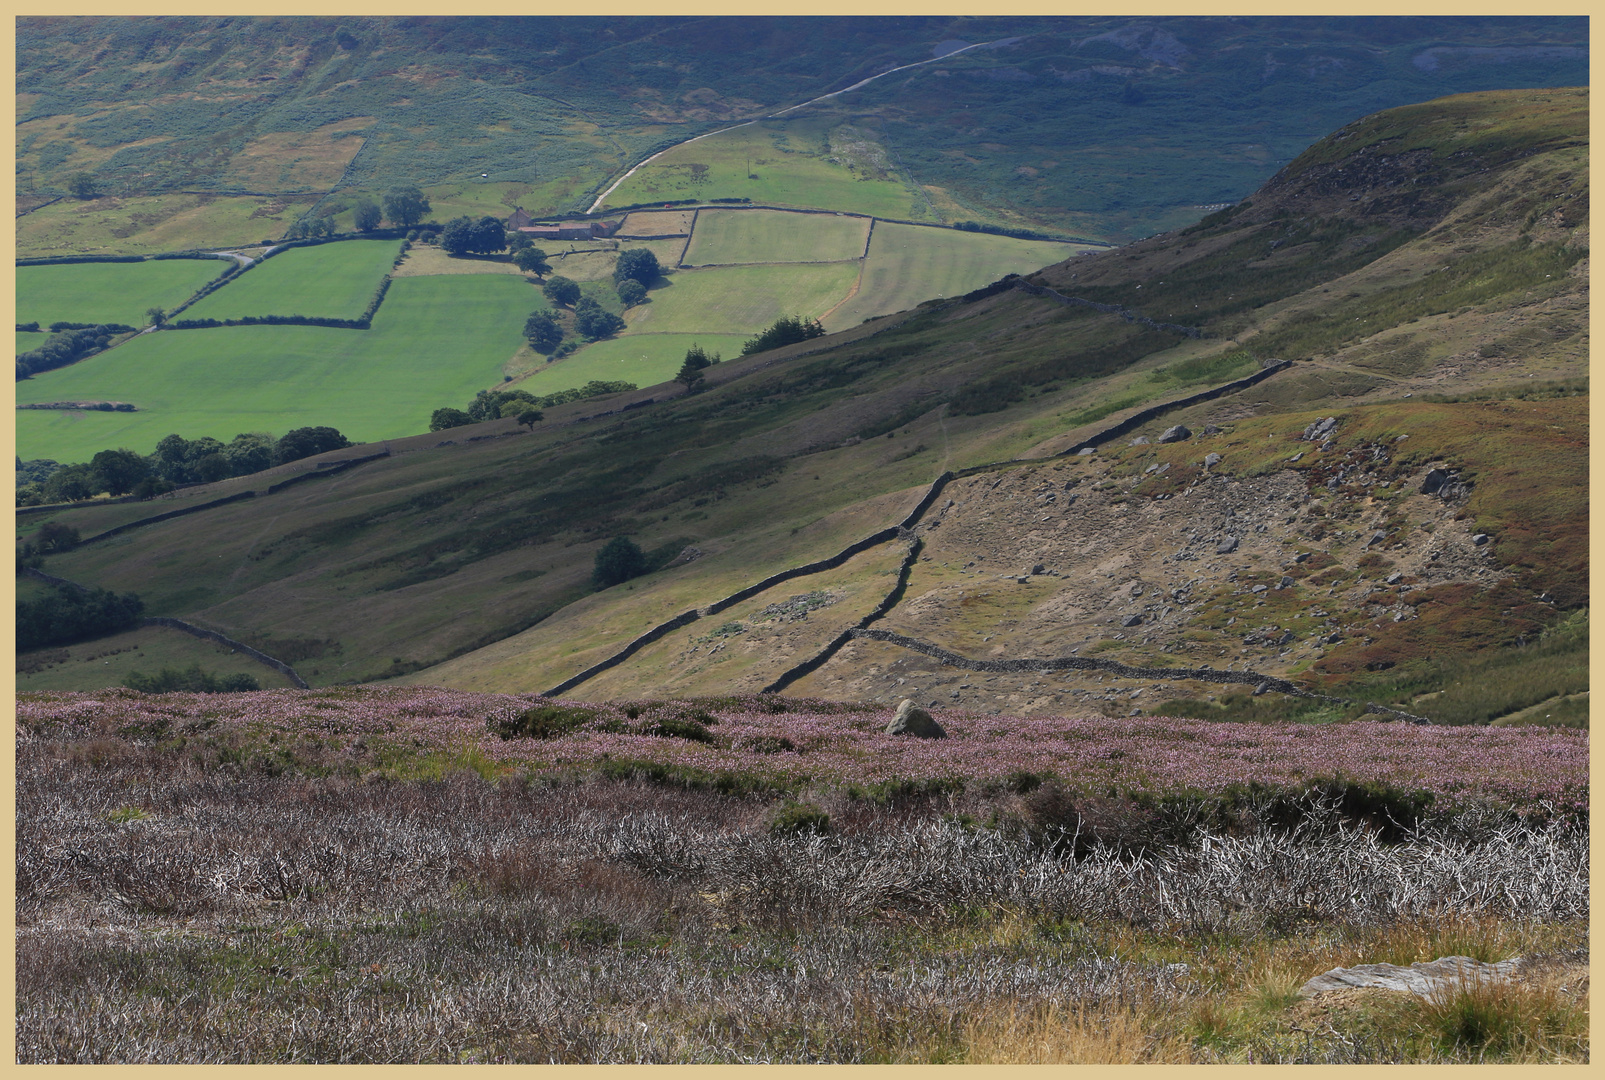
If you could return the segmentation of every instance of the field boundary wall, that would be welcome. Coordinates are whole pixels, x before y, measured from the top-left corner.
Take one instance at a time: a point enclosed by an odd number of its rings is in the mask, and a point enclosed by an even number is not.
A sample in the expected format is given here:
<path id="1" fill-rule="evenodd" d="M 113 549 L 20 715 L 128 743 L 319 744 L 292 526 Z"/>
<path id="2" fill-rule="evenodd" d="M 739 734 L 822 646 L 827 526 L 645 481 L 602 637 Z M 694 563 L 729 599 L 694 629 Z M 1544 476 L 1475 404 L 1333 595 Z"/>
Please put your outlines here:
<path id="1" fill-rule="evenodd" d="M 256 493 L 253 489 L 207 502 L 123 524 L 82 540 L 78 546 L 82 546 L 112 537 L 133 529 L 187 515 L 235 502 L 256 498 Z"/>
<path id="2" fill-rule="evenodd" d="M 335 462 L 321 463 L 313 469 L 267 487 L 266 494 L 271 495 L 311 479 L 335 475 L 361 464 L 390 456 L 390 452 L 386 450 L 382 452 L 362 457 Z"/>
<path id="3" fill-rule="evenodd" d="M 300 689 L 310 689 L 309 685 L 288 665 L 258 650 L 213 631 L 171 617 L 143 617 L 137 622 L 139 627 L 158 627 L 178 630 L 187 634 L 224 645 L 284 674 Z M 26 575 L 51 585 L 70 588 L 82 593 L 91 591 L 87 587 L 75 582 L 49 574 L 31 566 L 23 571 Z"/>
<path id="4" fill-rule="evenodd" d="M 1113 661 L 1079 657 L 1025 658 L 998 660 L 977 660 L 957 654 L 933 644 L 887 631 L 855 628 L 847 636 L 892 644 L 934 658 L 944 665 L 982 672 L 1046 672 L 1072 670 L 1108 672 L 1119 677 L 1146 680 L 1199 681 L 1255 685 L 1257 693 L 1274 692 L 1341 705 L 1353 705 L 1349 700 L 1309 692 L 1286 680 L 1245 670 L 1240 672 L 1206 668 L 1186 669 L 1134 667 Z M 1420 724 L 1432 724 L 1429 719 L 1372 703 L 1367 705 L 1367 712 L 1386 715 Z"/>
<path id="5" fill-rule="evenodd" d="M 928 487 L 924 495 L 900 523 L 864 537 L 831 557 L 774 574 L 699 610 L 693 609 L 657 626 L 601 662 L 541 694 L 553 697 L 624 661 L 643 646 L 699 618 L 711 616 L 784 582 L 839 567 L 852 556 L 901 536 L 905 538 L 952 480 L 1006 468 L 1045 464 L 1054 458 L 1038 459 L 1013 459 L 942 472 Z M 1065 456 L 1116 437 L 1162 413 L 1249 387 L 1292 365 L 1290 361 L 1279 361 L 1255 374 L 1193 395 L 1153 406 L 1098 433 L 1055 456 Z M 829 660 L 853 634 L 846 630 L 818 653 L 787 671 L 759 693 L 777 692 Z M 854 629 L 861 630 L 891 610 L 905 589 L 914 558 L 906 558 L 899 576 L 900 584 L 889 593 L 886 601 Z M 1369 711 L 1389 713 L 1417 722 L 1429 721 L 1374 705 Z M 1268 676 L 1239 680 L 1263 684 Z M 916 554 L 923 541 L 917 540 L 911 550 Z M 1316 696 L 1304 691 L 1290 691 L 1302 696 Z"/>

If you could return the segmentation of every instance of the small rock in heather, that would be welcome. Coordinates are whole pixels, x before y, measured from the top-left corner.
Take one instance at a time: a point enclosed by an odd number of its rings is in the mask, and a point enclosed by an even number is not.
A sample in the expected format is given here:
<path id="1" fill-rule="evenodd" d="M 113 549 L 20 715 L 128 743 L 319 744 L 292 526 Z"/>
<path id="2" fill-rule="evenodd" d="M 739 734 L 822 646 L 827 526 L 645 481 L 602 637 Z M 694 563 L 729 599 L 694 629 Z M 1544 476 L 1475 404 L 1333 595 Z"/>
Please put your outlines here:
<path id="1" fill-rule="evenodd" d="M 1479 546 L 1487 544 L 1490 539 L 1489 535 L 1484 533 L 1474 534 L 1472 538 L 1472 544 Z"/>
<path id="2" fill-rule="evenodd" d="M 1219 453 L 1212 452 L 1207 454 L 1203 461 L 1204 467 L 1211 468 L 1219 463 L 1222 459 Z"/>
<path id="3" fill-rule="evenodd" d="M 1146 436 L 1138 436 L 1129 443 L 1130 446 L 1148 445 L 1150 441 Z"/>
<path id="4" fill-rule="evenodd" d="M 904 699 L 900 704 L 894 717 L 885 730 L 888 735 L 911 735 L 922 738 L 946 738 L 946 732 L 931 716 L 925 709 L 919 707 L 910 699 Z"/>
<path id="5" fill-rule="evenodd" d="M 1337 425 L 1337 418 L 1329 416 L 1317 422 L 1313 422 L 1304 429 L 1302 437 L 1305 441 L 1317 441 L 1328 435 Z"/>
<path id="6" fill-rule="evenodd" d="M 1422 494 L 1432 494 L 1438 492 L 1448 479 L 1448 475 L 1445 471 L 1435 468 L 1429 470 L 1425 476 L 1420 490 Z"/>
<path id="7" fill-rule="evenodd" d="M 1307 981 L 1298 992 L 1302 998 L 1328 991 L 1365 987 L 1406 992 L 1429 998 L 1440 992 L 1468 982 L 1495 984 L 1511 981 L 1521 963 L 1520 957 L 1494 963 L 1483 963 L 1464 956 L 1448 956 L 1429 962 L 1416 962 L 1407 967 L 1384 963 L 1356 965 L 1350 968 L 1334 968 Z"/>
<path id="8" fill-rule="evenodd" d="M 1208 424 L 1203 429 L 1202 434 L 1206 435 L 1213 435 L 1220 434 L 1222 429 L 1216 425 Z"/>
<path id="9" fill-rule="evenodd" d="M 1125 617 L 1121 624 L 1124 627 L 1132 627 L 1143 624 L 1143 616 L 1139 614 L 1133 614 Z"/>

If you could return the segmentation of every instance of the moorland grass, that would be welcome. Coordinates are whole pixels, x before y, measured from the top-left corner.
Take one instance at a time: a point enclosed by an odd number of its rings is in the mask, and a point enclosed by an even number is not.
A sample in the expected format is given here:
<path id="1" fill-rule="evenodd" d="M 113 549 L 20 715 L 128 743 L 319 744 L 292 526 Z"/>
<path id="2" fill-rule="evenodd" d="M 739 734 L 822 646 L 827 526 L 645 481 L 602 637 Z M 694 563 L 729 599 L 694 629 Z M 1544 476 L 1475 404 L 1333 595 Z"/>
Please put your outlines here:
<path id="1" fill-rule="evenodd" d="M 17 219 L 16 255 L 22 257 L 84 253 L 133 254 L 253 245 L 263 240 L 280 237 L 310 206 L 317 196 L 279 198 L 207 196 L 170 194 L 124 197 L 107 196 L 84 202 L 68 198 Z"/>
<path id="2" fill-rule="evenodd" d="M 960 295 L 1012 273 L 1026 274 L 1086 251 L 1087 247 L 925 227 L 894 224 L 880 221 L 875 224 L 858 292 L 825 320 L 827 329 L 845 329 L 873 316 L 909 309 L 926 300 Z"/>
<path id="3" fill-rule="evenodd" d="M 683 262 L 687 265 L 841 261 L 861 258 L 871 222 L 866 218 L 759 210 L 703 210 L 697 215 L 696 226 Z"/>
<path id="4" fill-rule="evenodd" d="M 17 322 L 38 321 L 44 329 L 54 322 L 115 323 L 139 327 L 147 324 L 147 308 L 156 307 L 171 310 L 231 265 L 218 259 L 166 259 L 133 263 L 79 263 L 60 265 L 17 267 L 16 275 Z"/>
<path id="5" fill-rule="evenodd" d="M 626 315 L 630 333 L 755 334 L 783 315 L 800 315 L 806 318 L 819 318 L 846 296 L 858 274 L 857 263 L 845 263 L 750 266 L 680 271 L 653 287 L 650 293 L 651 302 L 634 308 Z"/>
<path id="6" fill-rule="evenodd" d="M 119 687 L 132 670 L 151 675 L 164 668 L 186 669 L 195 664 L 216 675 L 250 674 L 265 688 L 290 687 L 288 677 L 227 647 L 171 629 L 150 626 L 56 649 L 44 649 L 21 654 L 16 658 L 16 682 L 18 687 L 33 691 L 77 688 L 82 686 Z"/>
<path id="7" fill-rule="evenodd" d="M 88 460 L 96 451 L 121 445 L 147 454 L 164 435 L 176 432 L 193 439 L 206 434 L 226 441 L 239 432 L 266 430 L 278 434 L 297 426 L 330 425 L 355 440 L 368 441 L 425 432 L 433 409 L 470 400 L 478 389 L 500 384 L 502 365 L 520 346 L 522 321 L 544 301 L 522 278 L 497 275 L 397 279 L 368 331 L 292 326 L 251 326 L 165 332 L 144 336 L 83 363 L 36 376 L 19 384 L 21 402 L 87 399 L 126 400 L 139 405 L 138 413 L 19 412 L 18 448 L 25 458 L 48 457 L 66 461 Z"/>
<path id="8" fill-rule="evenodd" d="M 277 254 L 184 311 L 183 318 L 224 320 L 251 316 L 288 315 L 356 319 L 367 309 L 382 277 L 389 271 L 401 247 L 397 240 L 354 240 L 293 249 Z"/>
<path id="9" fill-rule="evenodd" d="M 937 220 L 922 195 L 905 184 L 897 174 L 855 170 L 831 160 L 823 144 L 835 121 L 812 118 L 788 121 L 762 121 L 681 145 L 639 169 L 610 194 L 603 208 L 674 199 L 748 198 L 754 203 L 827 209 L 914 220 Z"/>
<path id="10" fill-rule="evenodd" d="M 520 388 L 539 395 L 580 386 L 592 380 L 632 382 L 643 388 L 672 379 L 679 370 L 690 347 L 696 343 L 710 353 L 721 353 L 726 360 L 739 356 L 745 337 L 741 335 L 642 333 L 607 339 L 585 346 L 567 357 L 546 364 L 515 384 Z"/>

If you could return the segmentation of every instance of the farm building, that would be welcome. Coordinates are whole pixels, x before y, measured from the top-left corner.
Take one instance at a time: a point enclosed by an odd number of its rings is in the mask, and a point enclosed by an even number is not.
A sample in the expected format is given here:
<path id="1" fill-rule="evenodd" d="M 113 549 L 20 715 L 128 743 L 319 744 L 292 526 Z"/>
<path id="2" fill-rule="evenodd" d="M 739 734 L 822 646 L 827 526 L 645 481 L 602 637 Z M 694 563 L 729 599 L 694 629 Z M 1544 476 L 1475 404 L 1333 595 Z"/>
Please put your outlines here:
<path id="1" fill-rule="evenodd" d="M 506 230 L 520 230 L 534 225 L 534 219 L 520 207 L 515 207 L 514 213 L 505 221 Z"/>

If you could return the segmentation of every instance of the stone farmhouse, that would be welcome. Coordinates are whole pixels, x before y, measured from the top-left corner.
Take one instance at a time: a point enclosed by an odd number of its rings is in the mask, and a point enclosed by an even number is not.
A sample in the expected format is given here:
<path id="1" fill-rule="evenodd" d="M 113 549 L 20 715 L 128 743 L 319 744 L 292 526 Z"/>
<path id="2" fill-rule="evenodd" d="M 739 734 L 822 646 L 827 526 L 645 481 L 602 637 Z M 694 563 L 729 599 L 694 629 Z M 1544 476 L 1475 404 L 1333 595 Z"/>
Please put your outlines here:
<path id="1" fill-rule="evenodd" d="M 504 222 L 507 230 L 520 232 L 532 239 L 563 240 L 591 240 L 613 236 L 623 221 L 565 222 L 550 224 L 536 224 L 533 218 L 520 207 L 516 207 L 513 214 Z"/>

